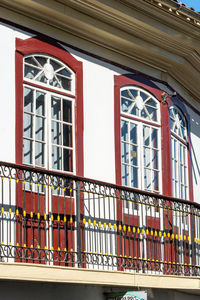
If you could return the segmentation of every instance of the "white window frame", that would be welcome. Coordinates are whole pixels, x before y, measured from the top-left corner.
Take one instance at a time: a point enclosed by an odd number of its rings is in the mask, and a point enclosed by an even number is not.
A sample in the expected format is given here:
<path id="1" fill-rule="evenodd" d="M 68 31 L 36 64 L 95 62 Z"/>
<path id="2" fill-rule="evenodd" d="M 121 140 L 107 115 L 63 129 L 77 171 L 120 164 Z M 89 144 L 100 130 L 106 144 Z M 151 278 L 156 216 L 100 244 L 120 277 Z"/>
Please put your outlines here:
<path id="1" fill-rule="evenodd" d="M 31 166 L 36 166 L 40 168 L 52 170 L 62 172 L 66 172 L 70 174 L 75 174 L 76 166 L 76 162 L 75 155 L 76 151 L 75 146 L 75 103 L 74 92 L 75 86 L 74 73 L 65 65 L 60 61 L 51 56 L 40 54 L 35 54 L 35 55 L 39 56 L 43 56 L 46 58 L 51 58 L 60 63 L 69 70 L 72 74 L 72 81 L 73 91 L 70 91 L 58 88 L 36 81 L 24 77 L 23 92 L 25 88 L 29 88 L 36 92 L 37 91 L 41 92 L 45 94 L 45 116 L 44 116 L 46 124 L 44 126 L 45 130 L 44 135 L 45 135 L 44 140 L 45 147 L 44 156 L 44 166 L 39 166 L 35 164 L 35 147 L 33 147 L 32 154 L 32 158 L 33 160 L 31 164 L 23 161 L 23 165 L 24 164 Z M 71 106 L 72 122 L 71 124 L 72 128 L 72 147 L 64 146 L 64 148 L 62 144 L 58 147 L 67 149 L 72 150 L 72 154 L 73 164 L 72 163 L 73 172 L 69 171 L 63 170 L 63 158 L 61 159 L 62 169 L 52 169 L 52 147 L 53 143 L 51 141 L 51 127 L 52 129 L 51 122 L 52 121 L 51 114 L 51 97 L 53 96 L 64 99 L 71 102 Z M 33 135 L 34 139 L 28 138 L 23 135 L 23 139 L 32 140 L 35 146 L 35 122 L 34 120 L 32 129 L 33 131 Z M 36 115 L 34 106 L 33 113 L 27 113 L 33 116 L 37 116 Z M 23 118 L 25 113 L 24 108 L 24 96 L 23 99 Z M 67 122 L 59 121 L 59 123 L 64 124 L 68 124 Z M 26 56 L 23 59 L 33 56 L 34 54 Z M 71 97 L 67 94 L 72 94 L 73 97 Z M 24 120 L 23 122 L 23 129 L 24 127 Z"/>
<path id="2" fill-rule="evenodd" d="M 67 66 L 61 61 L 52 56 L 46 54 L 38 53 L 31 53 L 33 54 L 26 55 L 24 56 L 23 61 L 23 80 L 27 82 L 34 83 L 41 86 L 42 87 L 47 88 L 47 87 L 53 90 L 57 91 L 61 91 L 68 94 L 73 95 L 75 95 L 75 73 Z M 60 64 L 65 68 L 67 69 L 67 71 L 71 73 L 71 90 L 59 88 L 36 80 L 30 79 L 24 76 L 25 63 L 25 59 L 33 56 L 38 56 L 43 57 L 47 59 L 51 59 Z M 26 64 L 27 66 L 27 63 Z"/>
<path id="3" fill-rule="evenodd" d="M 184 137 L 181 137 L 181 136 L 177 134 L 171 129 L 171 154 L 172 172 L 172 193 L 173 197 L 180 198 L 185 200 L 189 200 L 189 179 L 188 158 L 187 137 L 187 133 L 186 122 L 185 118 L 178 107 L 174 106 L 169 107 L 169 111 L 174 108 L 181 117 L 185 125 L 184 131 Z M 180 181 L 180 168 L 183 168 L 184 175 L 184 179 L 185 177 L 184 183 Z M 181 186 L 183 186 L 185 190 L 186 188 L 186 194 L 184 190 L 184 197 L 182 197 L 181 192 Z M 180 148 L 182 145 L 182 151 L 181 155 L 182 157 L 182 161 L 181 163 L 180 152 Z M 175 177 L 175 162 L 176 164 L 177 180 Z M 177 183 L 178 189 L 179 190 L 175 191 L 175 182 Z M 176 149 L 174 149 L 174 145 L 176 142 Z M 185 157 L 183 157 L 184 155 L 184 150 L 185 152 Z M 176 151 L 176 156 L 175 154 L 174 150 Z M 171 120 L 171 116 L 170 114 L 170 118 Z M 171 124 L 170 127 L 171 128 Z"/>
<path id="4" fill-rule="evenodd" d="M 131 123 L 136 124 L 138 129 L 139 129 L 137 134 L 138 141 L 137 146 L 138 144 L 138 188 L 135 189 L 145 190 L 150 192 L 154 192 L 160 194 L 162 193 L 162 170 L 161 139 L 160 116 L 160 104 L 158 100 L 151 94 L 147 91 L 146 90 L 136 86 L 128 85 L 130 86 L 125 86 L 120 89 L 120 110 L 121 114 L 120 123 L 120 133 L 121 131 L 121 122 L 122 120 L 128 122 L 129 124 Z M 151 128 L 159 130 L 158 131 L 158 157 L 158 161 L 159 159 L 158 166 L 159 178 L 158 182 L 159 186 L 159 190 L 158 191 L 150 190 L 146 190 L 144 186 L 144 152 L 143 137 L 142 139 L 138 138 L 140 136 L 144 137 L 143 136 L 143 130 L 144 126 L 147 126 Z M 133 115 L 122 111 L 121 106 L 121 92 L 128 89 L 134 89 L 142 92 L 146 94 L 147 96 L 152 98 L 157 104 L 157 121 L 148 120 L 148 119 L 140 117 L 140 116 Z M 130 165 L 130 151 L 129 153 L 129 164 L 126 165 Z M 121 156 L 121 171 L 122 169 L 122 158 Z M 120 145 L 122 144 L 122 140 L 120 140 Z M 127 186 L 132 187 L 130 184 Z M 122 179 L 122 174 L 121 177 Z"/>

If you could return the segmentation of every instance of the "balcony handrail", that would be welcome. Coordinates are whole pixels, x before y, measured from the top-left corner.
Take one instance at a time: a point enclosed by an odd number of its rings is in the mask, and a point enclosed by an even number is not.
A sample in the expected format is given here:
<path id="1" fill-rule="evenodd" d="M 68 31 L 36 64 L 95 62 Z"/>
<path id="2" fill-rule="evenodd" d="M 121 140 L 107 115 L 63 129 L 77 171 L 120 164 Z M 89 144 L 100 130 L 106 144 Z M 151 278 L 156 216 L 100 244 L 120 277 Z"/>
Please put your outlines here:
<path id="1" fill-rule="evenodd" d="M 127 270 L 134 272 L 186 275 L 196 276 L 200 274 L 200 204 L 158 194 L 74 175 L 63 172 L 52 171 L 34 167 L 0 161 L 0 259 L 18 262 L 27 262 L 64 265 L 68 266 L 92 268 L 105 268 L 119 270 Z"/>
<path id="2" fill-rule="evenodd" d="M 132 193 L 146 196 L 158 199 L 162 199 L 167 201 L 171 201 L 188 205 L 195 207 L 200 209 L 200 203 L 194 202 L 189 200 L 185 200 L 180 198 L 176 198 L 171 196 L 167 196 L 162 194 L 155 193 L 130 187 L 106 182 L 98 180 L 80 176 L 68 173 L 45 169 L 37 167 L 30 166 L 19 164 L 15 164 L 13 163 L 0 161 L 0 166 L 9 167 L 21 170 L 43 174 L 44 174 L 57 177 L 79 181 L 87 183 L 92 183 L 96 184 L 100 186 L 106 186 L 114 189 Z"/>

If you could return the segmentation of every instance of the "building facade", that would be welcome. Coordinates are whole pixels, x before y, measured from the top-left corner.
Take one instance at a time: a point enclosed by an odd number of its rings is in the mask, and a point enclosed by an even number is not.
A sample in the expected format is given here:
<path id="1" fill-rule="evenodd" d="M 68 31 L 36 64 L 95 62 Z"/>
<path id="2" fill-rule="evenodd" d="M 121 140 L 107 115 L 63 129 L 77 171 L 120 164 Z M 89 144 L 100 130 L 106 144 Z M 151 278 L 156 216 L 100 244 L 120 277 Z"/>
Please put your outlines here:
<path id="1" fill-rule="evenodd" d="M 46 1 L 0 0 L 0 32 L 1 40 L 0 57 L 1 101 L 0 105 L 1 147 L 0 158 L 1 164 L 0 201 L 1 285 L 3 294 L 9 299 L 14 295 L 47 298 L 57 295 L 61 298 L 89 298 L 110 299 L 113 293 L 122 293 L 129 290 L 146 291 L 148 299 L 163 297 L 167 299 L 196 298 L 199 293 L 200 259 L 200 203 L 199 198 L 200 182 L 199 159 L 200 132 L 199 128 L 200 96 L 199 56 L 200 50 L 200 14 L 173 0 L 76 1 L 72 0 Z M 12 285 L 13 291 L 7 292 Z M 20 294 L 22 287 L 25 292 Z"/>

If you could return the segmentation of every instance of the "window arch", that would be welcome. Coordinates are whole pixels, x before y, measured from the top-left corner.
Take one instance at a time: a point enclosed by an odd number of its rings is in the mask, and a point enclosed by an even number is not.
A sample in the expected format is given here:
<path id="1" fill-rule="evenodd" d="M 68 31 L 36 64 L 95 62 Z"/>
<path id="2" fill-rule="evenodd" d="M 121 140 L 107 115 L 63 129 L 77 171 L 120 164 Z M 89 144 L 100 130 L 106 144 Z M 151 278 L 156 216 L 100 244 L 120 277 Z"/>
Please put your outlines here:
<path id="1" fill-rule="evenodd" d="M 126 86 L 121 88 L 121 112 L 127 114 L 139 117 L 140 118 L 148 120 L 155 122 L 159 122 L 159 116 L 160 118 L 159 109 L 159 104 L 157 100 L 150 93 L 143 89 L 139 87 L 135 86 Z"/>
<path id="2" fill-rule="evenodd" d="M 17 89 L 16 100 L 16 119 L 18 120 L 16 124 L 16 162 L 44 168 L 75 173 L 79 175 L 83 175 L 83 126 L 82 63 L 78 61 L 66 51 L 57 46 L 52 45 L 33 38 L 25 40 L 16 39 L 16 85 Z M 79 151 L 77 151 L 77 145 L 79 145 Z"/>
<path id="3" fill-rule="evenodd" d="M 173 196 L 179 198 L 187 200 L 189 199 L 188 172 L 188 158 L 187 139 L 187 135 L 186 120 L 184 116 L 180 110 L 177 106 L 170 106 L 169 111 L 170 118 L 171 140 L 171 150 L 172 172 L 172 190 Z"/>
<path id="4" fill-rule="evenodd" d="M 36 54 L 27 55 L 24 59 L 24 78 L 29 81 L 35 82 L 45 86 L 48 86 L 55 89 L 58 89 L 70 92 L 74 92 L 74 72 L 59 60 L 51 56 L 43 54 L 36 53 Z"/>
<path id="5" fill-rule="evenodd" d="M 121 172 L 122 184 L 124 185 L 146 190 L 153 192 L 161 192 L 162 188 L 161 183 L 161 155 L 160 124 L 160 103 L 154 96 L 143 88 L 132 85 L 121 87 L 120 92 L 121 122 Z"/>

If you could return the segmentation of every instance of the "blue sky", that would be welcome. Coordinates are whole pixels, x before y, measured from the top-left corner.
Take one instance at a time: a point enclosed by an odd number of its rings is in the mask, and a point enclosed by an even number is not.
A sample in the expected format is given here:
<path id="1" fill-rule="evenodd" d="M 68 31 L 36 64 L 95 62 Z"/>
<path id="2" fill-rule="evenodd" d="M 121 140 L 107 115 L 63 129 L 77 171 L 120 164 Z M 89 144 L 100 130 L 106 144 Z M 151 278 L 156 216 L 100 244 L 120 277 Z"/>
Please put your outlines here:
<path id="1" fill-rule="evenodd" d="M 179 0 L 179 2 L 185 3 L 188 7 L 192 7 L 196 10 L 194 11 L 200 12 L 200 0 Z"/>

